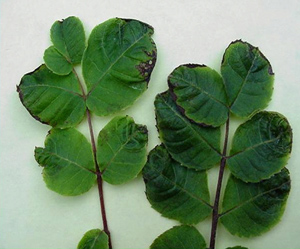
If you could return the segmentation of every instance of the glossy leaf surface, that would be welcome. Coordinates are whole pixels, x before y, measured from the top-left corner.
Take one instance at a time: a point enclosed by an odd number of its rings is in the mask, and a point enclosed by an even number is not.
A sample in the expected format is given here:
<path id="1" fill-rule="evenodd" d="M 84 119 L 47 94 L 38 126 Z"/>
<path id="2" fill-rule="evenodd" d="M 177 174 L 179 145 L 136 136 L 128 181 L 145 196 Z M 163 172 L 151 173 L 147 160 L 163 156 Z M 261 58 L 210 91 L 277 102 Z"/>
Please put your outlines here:
<path id="1" fill-rule="evenodd" d="M 23 76 L 20 84 L 18 87 L 19 96 L 23 104 L 33 117 L 43 123 L 49 124 L 54 127 L 63 128 L 71 127 L 77 125 L 83 119 L 86 110 L 85 101 L 81 95 L 81 91 L 75 75 L 72 73 L 66 76 L 60 76 L 53 73 L 44 65 L 42 65 L 34 71 Z"/>
<path id="2" fill-rule="evenodd" d="M 229 179 L 225 191 L 223 205 L 223 213 L 221 216 L 221 221 L 228 231 L 234 235 L 237 235 L 241 237 L 250 237 L 257 236 L 271 229 L 280 219 L 284 211 L 286 202 L 290 189 L 290 179 L 288 169 L 283 169 L 281 172 L 273 176 L 269 179 L 256 183 L 246 183 L 236 178 L 232 174 Z"/>
<path id="3" fill-rule="evenodd" d="M 184 225 L 180 226 L 176 226 L 168 230 L 162 234 L 156 239 L 155 240 L 150 247 L 150 249 L 204 249 L 206 248 L 206 244 L 204 239 L 197 229 L 195 227 Z"/>
<path id="4" fill-rule="evenodd" d="M 217 72 L 204 65 L 189 64 L 185 65 L 182 65 L 176 68 L 170 75 L 168 79 L 169 86 L 176 98 L 176 102 L 182 109 L 186 116 L 196 122 L 217 127 L 225 123 L 228 117 L 229 110 L 227 104 L 227 98 L 222 78 Z"/>
<path id="5" fill-rule="evenodd" d="M 248 43 L 238 40 L 229 45 L 224 54 L 221 69 L 221 73 L 223 77 L 231 111 L 234 114 L 240 117 L 249 117 L 252 113 L 265 108 L 271 99 L 273 88 L 274 75 L 270 64 L 264 55 L 260 52 L 258 48 L 254 47 Z"/>
<path id="6" fill-rule="evenodd" d="M 109 249 L 108 238 L 107 234 L 105 232 L 98 229 L 93 229 L 84 234 L 83 238 L 80 241 L 77 247 L 77 249 Z"/>
<path id="7" fill-rule="evenodd" d="M 116 117 L 109 122 L 100 132 L 98 138 L 97 160 L 102 173 L 102 176 L 104 180 L 112 184 L 121 184 L 135 178 L 142 169 L 146 162 L 147 152 L 148 132 L 146 126 L 135 124 L 133 119 L 127 116 L 125 117 Z"/>
<path id="8" fill-rule="evenodd" d="M 215 128 L 203 127 L 192 122 L 184 116 L 178 109 L 169 92 L 164 92 L 156 96 L 155 103 L 155 108 L 157 124 L 161 141 L 163 142 L 171 155 L 175 160 L 183 164 L 184 166 L 200 170 L 208 169 L 214 166 L 221 159 L 220 150 L 220 128 Z"/>
<path id="9" fill-rule="evenodd" d="M 91 172 L 94 171 L 94 164 L 91 146 L 85 137 L 75 129 L 71 128 L 62 130 L 58 129 L 52 129 L 47 137 L 45 141 L 45 148 L 35 148 L 35 156 L 36 160 L 43 168 L 43 178 L 48 188 L 62 195 L 72 196 L 79 195 L 89 190 L 94 185 L 96 178 L 96 174 Z"/>
<path id="10" fill-rule="evenodd" d="M 87 104 L 88 108 L 96 114 L 102 116 L 111 114 L 121 110 L 129 106 L 147 89 L 147 85 L 156 60 L 156 47 L 151 37 L 154 31 L 152 27 L 144 23 L 134 20 L 115 18 L 107 21 L 95 27 L 92 32 L 88 41 L 88 45 L 83 58 L 83 75 L 86 82 L 88 91 Z"/>
<path id="11" fill-rule="evenodd" d="M 83 26 L 81 22 L 77 17 L 71 16 L 61 21 L 57 21 L 52 25 L 50 33 L 51 39 L 54 46 L 60 54 L 62 54 L 68 62 L 72 63 L 73 65 L 81 62 L 82 56 L 85 49 L 85 34 Z"/>
<path id="12" fill-rule="evenodd" d="M 230 154 L 231 155 L 227 162 L 230 170 L 236 177 L 246 182 L 257 182 L 263 179 L 269 178 L 273 174 L 278 172 L 286 165 L 290 155 L 292 144 L 292 130 L 286 118 L 280 114 L 273 112 L 268 112 L 264 111 L 256 114 L 249 120 L 243 124 L 237 129 L 233 139 L 232 148 Z"/>
<path id="13" fill-rule="evenodd" d="M 153 208 L 166 217 L 177 220 L 185 224 L 196 224 L 207 217 L 212 212 L 212 208 L 209 205 L 210 200 L 207 182 L 207 176 L 205 171 L 197 171 L 182 166 L 171 158 L 169 154 L 163 145 L 160 145 L 153 149 L 149 154 L 147 163 L 143 170 L 143 175 L 146 186 L 146 195 Z"/>

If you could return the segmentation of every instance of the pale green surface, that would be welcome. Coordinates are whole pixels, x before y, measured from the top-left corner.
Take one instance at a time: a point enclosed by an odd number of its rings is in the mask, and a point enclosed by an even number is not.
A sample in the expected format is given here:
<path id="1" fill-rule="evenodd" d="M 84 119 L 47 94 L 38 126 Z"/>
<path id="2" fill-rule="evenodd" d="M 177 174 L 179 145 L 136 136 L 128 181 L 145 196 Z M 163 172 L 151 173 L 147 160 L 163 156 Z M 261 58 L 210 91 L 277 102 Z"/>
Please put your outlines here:
<path id="1" fill-rule="evenodd" d="M 270 230 L 274 225 L 278 223 L 284 211 L 291 186 L 289 174 L 288 170 L 284 169 L 281 172 L 271 177 L 271 178 L 258 183 L 246 183 L 232 176 L 229 178 L 224 195 L 224 200 L 222 206 L 222 215 L 220 220 L 230 233 L 243 237 L 251 237 L 260 235 Z"/>
<path id="2" fill-rule="evenodd" d="M 92 152 L 91 145 L 83 135 L 75 129 L 71 128 L 62 130 L 58 129 L 52 129 L 46 138 L 45 143 L 45 148 L 35 148 L 35 157 L 37 162 L 44 167 L 43 172 L 43 178 L 48 188 L 60 194 L 68 196 L 73 196 L 81 194 L 89 190 L 95 183 L 96 179 L 96 175 L 90 171 L 95 171 L 94 162 Z"/>
<path id="3" fill-rule="evenodd" d="M 105 232 L 98 229 L 94 229 L 85 233 L 83 237 L 80 241 L 77 247 L 77 249 L 107 249 L 109 248 L 108 243 L 108 237 Z"/>
<path id="4" fill-rule="evenodd" d="M 81 91 L 75 75 L 72 73 L 66 76 L 60 76 L 53 73 L 44 65 L 42 65 L 34 71 L 23 76 L 20 84 L 18 87 L 19 96 L 23 104 L 34 118 L 43 123 L 48 124 L 54 127 L 62 128 L 73 127 L 82 121 L 86 111 L 85 102 L 81 94 Z"/>
<path id="5" fill-rule="evenodd" d="M 284 116 L 278 113 L 264 111 L 254 115 L 251 119 L 239 126 L 234 135 L 232 143 L 232 147 L 230 153 L 230 157 L 227 161 L 228 166 L 232 173 L 238 178 L 246 182 L 258 182 L 271 176 L 275 173 L 280 172 L 283 167 L 286 166 L 288 160 L 292 149 L 292 130 L 288 122 Z"/>
<path id="6" fill-rule="evenodd" d="M 207 176 L 206 171 L 196 171 L 182 166 L 177 162 L 173 160 L 163 145 L 160 145 L 151 151 L 148 157 L 148 161 L 143 170 L 143 175 L 146 186 L 146 195 L 153 208 L 165 217 L 177 220 L 184 224 L 195 224 L 204 219 L 212 213 L 212 208 L 209 206 L 210 200 L 209 192 L 207 182 Z"/>
<path id="7" fill-rule="evenodd" d="M 82 58 L 83 53 L 85 48 L 85 35 L 83 26 L 81 22 L 78 17 L 71 16 L 61 21 L 57 21 L 52 25 L 50 33 L 51 39 L 54 46 L 66 59 L 74 65 L 80 63 Z"/>
<path id="8" fill-rule="evenodd" d="M 58 51 L 54 46 L 50 46 L 49 48 L 45 50 L 44 55 L 44 60 L 46 65 L 50 70 L 56 74 L 61 75 L 67 75 L 72 71 L 73 67 L 71 63 L 60 53 Z"/>
<path id="9" fill-rule="evenodd" d="M 136 0 L 126 2 L 117 0 L 103 1 L 92 0 L 88 2 L 77 0 L 71 1 L 5 0 L 1 1 L 0 44 L 1 63 L 0 70 L 0 177 L 0 247 L 7 249 L 74 249 L 85 232 L 92 228 L 101 228 L 101 218 L 99 214 L 99 200 L 96 186 L 85 194 L 74 198 L 63 197 L 46 188 L 41 175 L 41 169 L 34 160 L 33 151 L 35 146 L 42 147 L 49 127 L 41 124 L 31 118 L 20 103 L 15 91 L 21 77 L 41 64 L 44 50 L 50 46 L 49 31 L 53 21 L 72 15 L 78 16 L 83 22 L 88 35 L 95 25 L 115 16 L 139 19 L 152 25 L 155 29 L 154 38 L 158 46 L 158 60 L 148 90 L 133 106 L 121 114 L 133 116 L 137 123 L 146 124 L 149 130 L 149 150 L 160 143 L 155 126 L 153 102 L 156 95 L 167 89 L 167 77 L 177 65 L 190 62 L 205 64 L 218 71 L 223 53 L 230 41 L 241 38 L 259 47 L 271 62 L 275 73 L 274 92 L 268 110 L 284 113 L 293 128 L 294 138 L 293 151 L 287 167 L 291 171 L 292 188 L 283 217 L 278 225 L 265 235 L 249 239 L 239 238 L 228 233 L 221 224 L 218 228 L 217 248 L 222 249 L 236 245 L 241 245 L 253 249 L 299 249 L 300 219 L 299 196 L 300 183 L 299 150 L 300 132 L 299 71 L 300 57 L 299 53 L 300 35 L 297 31 L 300 26 L 299 14 L 300 4 L 298 0 L 282 1 L 267 1 L 256 0 L 244 2 L 237 0 L 217 0 L 205 1 L 191 0 L 190 2 L 169 0 L 148 2 Z M 108 207 L 109 224 L 113 232 L 115 249 L 147 249 L 156 237 L 178 223 L 161 217 L 159 213 L 152 209 L 144 194 L 145 188 L 141 175 L 138 178 L 124 185 L 114 186 L 104 183 L 105 199 Z M 92 117 L 96 135 L 108 123 L 111 117 L 102 118 Z M 211 219 L 207 219 L 199 224 L 197 228 L 208 242 Z M 209 184 L 214 190 L 218 167 L 209 170 Z M 234 119 L 231 123 L 231 137 L 240 121 Z M 89 139 L 88 128 L 83 125 L 78 128 Z"/>
<path id="10" fill-rule="evenodd" d="M 173 158 L 187 167 L 202 170 L 211 168 L 218 162 L 220 161 L 220 138 L 221 134 L 219 128 L 210 128 L 206 127 L 204 128 L 192 122 L 182 115 L 177 109 L 177 107 L 168 91 L 156 96 L 155 103 L 155 107 L 156 119 L 161 141 L 163 142 Z"/>
<path id="11" fill-rule="evenodd" d="M 184 226 L 177 226 L 170 229 L 159 236 L 153 243 L 150 247 L 150 249 L 204 249 L 206 248 L 206 244 L 204 239 L 197 229 L 195 227 L 183 225 Z"/>
<path id="12" fill-rule="evenodd" d="M 154 31 L 152 27 L 139 21 L 126 19 L 113 18 L 95 27 L 92 32 L 88 40 L 88 46 L 83 56 L 82 67 L 83 74 L 87 87 L 89 93 L 87 97 L 87 106 L 91 111 L 100 116 L 104 116 L 115 113 L 131 105 L 147 88 L 151 73 L 156 61 L 156 47 L 151 37 Z"/>
<path id="13" fill-rule="evenodd" d="M 273 90 L 274 73 L 273 73 L 271 65 L 264 55 L 255 47 L 246 42 L 238 40 L 229 45 L 224 54 L 221 69 L 221 73 L 224 80 L 225 87 L 228 97 L 231 112 L 240 117 L 249 117 L 252 113 L 265 108 L 270 100 Z"/>
<path id="14" fill-rule="evenodd" d="M 111 184 L 122 184 L 135 178 L 142 169 L 146 162 L 147 152 L 148 132 L 146 126 L 136 124 L 132 118 L 127 116 L 118 116 L 111 120 L 99 133 L 97 145 L 97 159 L 104 180 Z"/>
<path id="15" fill-rule="evenodd" d="M 212 69 L 204 65 L 190 64 L 182 65 L 176 68 L 170 75 L 168 79 L 169 87 L 175 95 L 177 104 L 182 107 L 186 116 L 196 122 L 217 127 L 225 123 L 228 117 L 228 113 L 229 111 L 227 103 L 227 98 L 224 86 L 223 80 L 219 74 Z"/>

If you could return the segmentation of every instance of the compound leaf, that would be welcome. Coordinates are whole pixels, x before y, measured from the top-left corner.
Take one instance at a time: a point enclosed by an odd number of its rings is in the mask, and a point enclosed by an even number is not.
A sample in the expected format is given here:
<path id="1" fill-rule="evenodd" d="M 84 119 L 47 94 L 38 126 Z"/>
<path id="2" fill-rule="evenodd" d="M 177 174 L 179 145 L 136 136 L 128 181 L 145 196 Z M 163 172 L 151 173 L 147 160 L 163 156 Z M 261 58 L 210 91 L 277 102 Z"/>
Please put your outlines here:
<path id="1" fill-rule="evenodd" d="M 88 42 L 88 46 L 84 54 L 82 63 L 83 71 L 83 75 L 87 85 L 88 90 L 87 103 L 88 108 L 97 115 L 102 116 L 114 113 L 131 105 L 147 88 L 147 84 L 156 61 L 156 47 L 151 37 L 154 31 L 152 27 L 139 21 L 126 19 L 115 18 L 107 21 L 95 27 L 90 36 Z"/>
<path id="2" fill-rule="evenodd" d="M 221 157 L 220 150 L 220 128 L 203 127 L 192 122 L 188 119 L 178 110 L 176 105 L 169 92 L 169 91 L 156 95 L 155 106 L 156 117 L 160 138 L 173 158 L 185 166 L 199 170 L 209 169 L 210 168 L 220 161 Z"/>
<path id="3" fill-rule="evenodd" d="M 44 55 L 44 60 L 46 65 L 50 70 L 56 74 L 61 75 L 67 75 L 72 71 L 73 67 L 71 63 L 60 53 L 58 51 L 54 46 L 50 46 L 49 48 L 45 50 Z"/>
<path id="4" fill-rule="evenodd" d="M 227 98 L 222 78 L 217 72 L 204 65 L 189 64 L 185 65 L 182 65 L 176 68 L 170 75 L 168 79 L 169 86 L 176 99 L 176 103 L 180 106 L 187 117 L 198 123 L 202 123 L 216 127 L 217 127 L 225 123 L 228 117 L 229 109 L 227 105 Z"/>
<path id="5" fill-rule="evenodd" d="M 229 158 L 227 161 L 229 168 L 236 177 L 246 182 L 257 182 L 270 177 L 270 176 L 278 172 L 286 165 L 289 158 L 292 146 L 292 131 L 290 126 L 285 117 L 278 113 L 265 111 L 255 114 L 250 120 L 239 126 L 235 133 Z"/>
<path id="6" fill-rule="evenodd" d="M 185 224 L 195 224 L 204 219 L 212 213 L 212 208 L 209 204 L 210 200 L 207 182 L 207 176 L 205 171 L 197 171 L 182 166 L 171 158 L 165 147 L 162 145 L 153 149 L 149 154 L 147 163 L 143 170 L 143 175 L 146 186 L 146 195 L 153 208 L 166 217 L 177 220 Z"/>
<path id="7" fill-rule="evenodd" d="M 80 241 L 77 247 L 77 249 L 109 249 L 109 242 L 107 234 L 105 232 L 98 229 L 92 229 L 85 233 L 83 237 Z"/>
<path id="8" fill-rule="evenodd" d="M 223 205 L 223 212 L 221 215 L 221 221 L 230 233 L 242 237 L 250 237 L 257 236 L 271 229 L 280 219 L 284 211 L 286 202 L 290 189 L 290 179 L 288 170 L 284 168 L 280 173 L 276 174 L 269 179 L 256 183 L 246 183 L 236 178 L 232 174 L 230 177 L 227 184 L 224 196 Z"/>
<path id="9" fill-rule="evenodd" d="M 51 39 L 54 46 L 57 51 L 69 62 L 74 65 L 80 63 L 85 49 L 85 34 L 83 26 L 81 22 L 77 17 L 72 16 L 60 21 L 56 21 L 52 26 L 50 32 Z"/>
<path id="10" fill-rule="evenodd" d="M 150 249 L 205 249 L 206 247 L 206 243 L 203 237 L 195 227 L 184 225 L 180 226 L 176 226 L 168 230 L 162 234 L 157 238 L 155 240 L 150 247 Z"/>
<path id="11" fill-rule="evenodd" d="M 232 113 L 240 117 L 249 117 L 252 113 L 265 108 L 271 99 L 273 88 L 274 75 L 270 64 L 264 55 L 260 52 L 258 48 L 254 47 L 248 43 L 238 40 L 231 43 L 226 50 L 224 55 L 221 67 L 221 73 L 223 77 L 226 90 L 228 96 L 230 109 Z"/>
<path id="12" fill-rule="evenodd" d="M 75 129 L 71 128 L 69 129 L 51 129 L 45 141 L 45 148 L 35 148 L 35 157 L 37 162 L 44 167 L 43 172 L 43 178 L 48 188 L 62 195 L 72 196 L 79 195 L 89 190 L 94 184 L 97 176 L 93 172 L 94 168 L 94 164 L 91 146 L 85 137 Z"/>
<path id="13" fill-rule="evenodd" d="M 135 178 L 142 169 L 146 162 L 147 158 L 147 152 L 148 132 L 146 126 L 136 124 L 132 118 L 127 116 L 123 117 L 118 116 L 111 120 L 99 133 L 98 140 L 97 160 L 102 173 L 102 176 L 104 180 L 112 184 L 121 184 Z"/>
<path id="14" fill-rule="evenodd" d="M 43 123 L 45 123 L 58 128 L 65 128 L 74 126 L 81 122 L 85 114 L 86 109 L 85 102 L 81 94 L 81 91 L 75 75 L 71 73 L 65 76 L 60 76 L 51 72 L 44 64 L 34 71 L 23 76 L 20 84 L 17 89 L 22 103 L 33 117 Z"/>

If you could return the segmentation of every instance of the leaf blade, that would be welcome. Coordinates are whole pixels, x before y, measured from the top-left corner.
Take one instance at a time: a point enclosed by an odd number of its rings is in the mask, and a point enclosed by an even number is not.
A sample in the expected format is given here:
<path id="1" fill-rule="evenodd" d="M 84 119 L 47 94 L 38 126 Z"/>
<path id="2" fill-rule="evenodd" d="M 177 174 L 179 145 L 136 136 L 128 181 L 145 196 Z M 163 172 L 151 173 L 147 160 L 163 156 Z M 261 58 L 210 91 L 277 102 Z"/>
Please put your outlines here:
<path id="1" fill-rule="evenodd" d="M 53 73 L 44 65 L 42 65 L 34 71 L 23 76 L 17 90 L 22 103 L 28 111 L 34 118 L 43 123 L 48 124 L 54 127 L 65 128 L 75 126 L 80 123 L 84 116 L 86 111 L 85 102 L 82 96 L 78 83 L 74 74 L 72 73 L 66 76 L 60 76 Z"/>
<path id="2" fill-rule="evenodd" d="M 153 28 L 147 24 L 134 20 L 115 18 L 107 21 L 95 27 L 91 34 L 88 42 L 88 46 L 83 57 L 83 75 L 85 79 L 89 93 L 87 97 L 87 105 L 89 109 L 99 116 L 105 116 L 114 113 L 127 107 L 133 103 L 147 88 L 147 84 L 156 61 L 156 47 L 154 42 L 151 37 L 153 33 Z"/>
<path id="3" fill-rule="evenodd" d="M 72 70 L 72 64 L 61 54 L 58 51 L 54 46 L 50 46 L 49 48 L 45 50 L 44 55 L 44 60 L 46 65 L 50 70 L 56 74 L 61 75 L 68 75 Z"/>
<path id="4" fill-rule="evenodd" d="M 175 160 L 187 167 L 202 170 L 211 168 L 221 159 L 220 148 L 220 129 L 218 128 L 202 127 L 191 122 L 178 111 L 177 107 L 168 91 L 156 96 L 155 103 L 155 109 L 157 124 L 161 141 L 163 142 L 171 155 Z"/>
<path id="5" fill-rule="evenodd" d="M 206 218 L 212 212 L 212 208 L 209 203 L 210 199 L 207 181 L 207 176 L 205 171 L 196 171 L 182 166 L 177 162 L 172 159 L 164 146 L 160 145 L 153 149 L 148 156 L 148 160 L 143 170 L 143 175 L 146 187 L 146 195 L 153 208 L 165 217 L 177 220 L 184 224 L 196 224 Z"/>
<path id="6" fill-rule="evenodd" d="M 257 182 L 268 178 L 275 173 L 279 172 L 286 164 L 290 155 L 292 147 L 292 130 L 286 118 L 282 115 L 278 113 L 265 111 L 256 114 L 248 121 L 239 126 L 233 138 L 232 148 L 230 154 L 231 155 L 227 161 L 228 166 L 231 172 L 238 178 L 246 182 Z"/>
<path id="7" fill-rule="evenodd" d="M 94 172 L 94 164 L 91 146 L 85 137 L 75 129 L 71 128 L 62 130 L 58 129 L 52 129 L 46 139 L 44 148 L 35 148 L 35 158 L 39 165 L 43 166 L 43 178 L 48 188 L 62 195 L 71 196 L 79 195 L 86 192 L 95 184 L 96 176 Z"/>
<path id="8" fill-rule="evenodd" d="M 109 240 L 107 234 L 99 229 L 92 229 L 85 233 L 81 240 L 80 241 L 77 247 L 77 249 L 109 249 Z"/>
<path id="9" fill-rule="evenodd" d="M 238 179 L 231 175 L 228 181 L 225 191 L 223 203 L 223 214 L 221 214 L 221 221 L 228 231 L 234 235 L 237 235 L 241 237 L 250 237 L 257 236 L 269 230 L 279 222 L 280 218 L 283 214 L 290 189 L 290 179 L 288 170 L 284 168 L 281 172 L 271 177 L 270 179 L 264 180 L 258 183 L 246 183 Z"/>
<path id="10" fill-rule="evenodd" d="M 103 179 L 111 184 L 121 184 L 135 178 L 142 169 L 146 162 L 148 135 L 146 126 L 136 124 L 132 118 L 128 116 L 125 117 L 117 116 L 108 123 L 99 133 L 97 147 L 97 158 Z"/>
<path id="11" fill-rule="evenodd" d="M 85 35 L 83 26 L 79 18 L 71 16 L 61 21 L 56 21 L 52 26 L 50 32 L 51 39 L 55 47 L 66 59 L 68 61 L 74 65 L 80 63 L 82 58 L 83 53 L 85 48 Z"/>
<path id="12" fill-rule="evenodd" d="M 274 76 L 271 65 L 264 55 L 258 50 L 260 49 L 254 47 L 249 43 L 238 40 L 229 45 L 224 54 L 221 69 L 221 73 L 223 77 L 226 90 L 229 101 L 230 109 L 232 113 L 240 117 L 248 117 L 253 113 L 263 109 L 267 106 L 269 101 L 270 101 L 273 90 L 273 86 Z"/>
<path id="13" fill-rule="evenodd" d="M 155 240 L 150 247 L 150 249 L 205 249 L 206 247 L 206 243 L 204 239 L 197 229 L 194 227 L 189 226 L 185 225 L 180 225 L 182 226 L 176 226 L 168 230 L 162 234 L 156 239 Z"/>
<path id="14" fill-rule="evenodd" d="M 225 123 L 228 117 L 229 110 L 227 104 L 227 98 L 222 78 L 217 72 L 204 65 L 186 64 L 178 67 L 171 73 L 168 79 L 169 86 L 172 92 L 176 97 L 176 103 L 182 107 L 186 116 L 196 122 L 217 127 Z"/>

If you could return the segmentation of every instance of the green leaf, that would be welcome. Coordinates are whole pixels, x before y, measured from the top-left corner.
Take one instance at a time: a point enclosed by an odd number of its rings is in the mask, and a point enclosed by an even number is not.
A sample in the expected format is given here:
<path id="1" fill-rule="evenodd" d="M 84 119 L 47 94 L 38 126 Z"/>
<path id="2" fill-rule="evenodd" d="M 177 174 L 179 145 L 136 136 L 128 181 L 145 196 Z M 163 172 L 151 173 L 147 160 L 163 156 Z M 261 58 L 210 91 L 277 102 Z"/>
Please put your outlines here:
<path id="1" fill-rule="evenodd" d="M 102 173 L 103 179 L 109 183 L 114 184 L 122 184 L 136 177 L 146 163 L 147 155 L 148 132 L 146 126 L 135 124 L 134 121 L 131 117 L 126 116 L 124 117 L 116 117 L 109 122 L 99 133 L 98 140 L 97 160 Z"/>
<path id="2" fill-rule="evenodd" d="M 96 114 L 102 116 L 111 114 L 121 110 L 132 104 L 147 88 L 147 84 L 156 61 L 156 47 L 151 37 L 154 31 L 152 27 L 144 23 L 134 20 L 115 18 L 107 21 L 95 27 L 90 36 L 88 42 L 88 46 L 84 54 L 82 66 L 83 74 L 87 87 L 89 93 L 87 97 L 87 105 L 90 110 Z"/>
<path id="3" fill-rule="evenodd" d="M 74 126 L 81 122 L 85 114 L 86 110 L 85 102 L 81 94 L 81 91 L 75 75 L 72 73 L 66 76 L 60 76 L 53 73 L 44 65 L 42 65 L 34 71 L 27 74 L 22 77 L 21 82 L 17 89 L 22 103 L 33 117 L 43 123 L 48 124 L 54 127 L 65 128 Z"/>
<path id="4" fill-rule="evenodd" d="M 221 221 L 230 233 L 242 237 L 250 237 L 257 236 L 271 229 L 274 225 L 278 223 L 284 211 L 286 202 L 290 189 L 290 179 L 288 170 L 284 168 L 281 172 L 273 176 L 269 179 L 256 183 L 246 183 L 236 178 L 232 174 L 229 179 L 225 191 L 223 205 L 223 214 L 221 214 Z"/>
<path id="5" fill-rule="evenodd" d="M 92 229 L 94 230 L 90 230 L 86 233 L 85 233 L 83 237 L 80 241 L 77 247 L 77 249 L 109 249 L 109 245 L 108 238 L 107 234 L 105 232 L 98 229 Z"/>
<path id="6" fill-rule="evenodd" d="M 44 167 L 43 172 L 43 178 L 48 188 L 62 195 L 72 196 L 79 195 L 89 190 L 94 185 L 96 178 L 96 174 L 92 172 L 94 169 L 94 164 L 91 146 L 85 137 L 75 129 L 71 128 L 66 130 L 56 129 L 51 129 L 45 141 L 45 148 L 35 148 L 35 157 L 37 162 Z"/>
<path id="7" fill-rule="evenodd" d="M 265 108 L 271 99 L 273 88 L 274 75 L 270 64 L 264 55 L 260 52 L 258 48 L 254 47 L 248 43 L 238 40 L 229 45 L 224 54 L 221 69 L 221 73 L 223 77 L 229 101 L 230 109 L 232 113 L 240 117 L 249 117 L 252 113 Z"/>
<path id="8" fill-rule="evenodd" d="M 195 227 L 184 225 L 180 226 L 176 226 L 168 230 L 162 234 L 156 239 L 155 240 L 150 247 L 150 249 L 205 249 L 206 247 L 206 243 L 204 239 L 197 229 Z"/>
<path id="9" fill-rule="evenodd" d="M 61 21 L 57 21 L 52 25 L 50 33 L 51 35 L 51 39 L 55 48 L 56 48 L 58 52 L 64 56 L 66 60 L 74 65 L 80 63 L 85 49 L 85 34 L 83 26 L 81 22 L 77 17 L 71 16 Z"/>
<path id="10" fill-rule="evenodd" d="M 72 70 L 73 67 L 71 63 L 68 61 L 66 59 L 62 54 L 57 51 L 54 46 L 52 46 L 45 50 L 44 56 L 44 60 L 46 65 L 50 70 L 56 74 L 61 75 L 65 75 L 69 74 Z"/>
<path id="11" fill-rule="evenodd" d="M 216 127 L 217 127 L 225 123 L 228 117 L 229 110 L 227 104 L 227 99 L 222 78 L 217 72 L 204 65 L 186 64 L 178 67 L 171 73 L 168 79 L 169 86 L 176 98 L 176 103 L 183 108 L 184 114 L 189 118 L 198 123 L 202 123 Z"/>
<path id="12" fill-rule="evenodd" d="M 289 158 L 292 146 L 292 130 L 286 118 L 280 114 L 273 112 L 265 112 L 265 111 L 256 114 L 249 120 L 243 124 L 237 129 L 233 139 L 232 147 L 229 158 L 227 161 L 229 168 L 236 177 L 246 182 L 256 182 L 265 179 L 278 172 L 286 165 Z"/>
<path id="13" fill-rule="evenodd" d="M 221 159 L 220 148 L 220 128 L 203 127 L 192 122 L 188 119 L 178 110 L 176 105 L 168 91 L 156 96 L 155 102 L 155 106 L 157 125 L 159 132 L 160 138 L 173 158 L 185 166 L 191 168 L 202 170 L 211 168 Z"/>
<path id="14" fill-rule="evenodd" d="M 147 163 L 143 170 L 143 175 L 146 186 L 146 195 L 153 208 L 166 217 L 177 220 L 185 224 L 196 224 L 211 214 L 212 208 L 209 204 L 210 200 L 207 182 L 207 176 L 205 171 L 197 171 L 182 166 L 171 158 L 169 154 L 163 145 L 161 145 L 152 150 L 149 155 Z"/>

